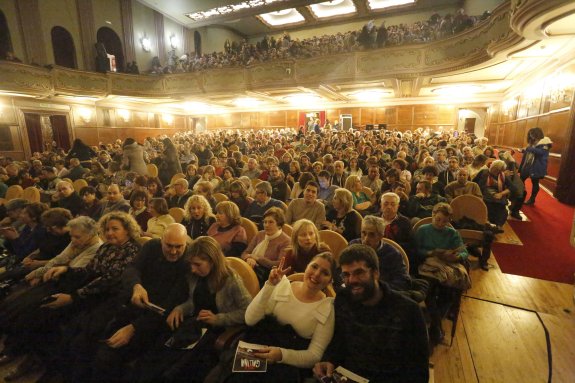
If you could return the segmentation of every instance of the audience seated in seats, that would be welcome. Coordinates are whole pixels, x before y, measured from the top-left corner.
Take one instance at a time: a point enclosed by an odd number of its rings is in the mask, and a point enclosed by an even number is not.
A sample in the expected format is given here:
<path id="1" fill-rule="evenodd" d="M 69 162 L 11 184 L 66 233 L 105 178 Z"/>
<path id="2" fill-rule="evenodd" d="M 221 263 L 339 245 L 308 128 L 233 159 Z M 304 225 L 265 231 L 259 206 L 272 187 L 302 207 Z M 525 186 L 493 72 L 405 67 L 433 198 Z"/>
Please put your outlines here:
<path id="1" fill-rule="evenodd" d="M 202 195 L 193 195 L 188 200 L 184 208 L 184 219 L 182 223 L 185 227 L 190 238 L 195 239 L 201 236 L 208 236 L 207 232 L 211 225 L 215 223 L 216 219 L 208 202 Z"/>
<path id="2" fill-rule="evenodd" d="M 250 327 L 243 339 L 250 343 L 266 345 L 265 349 L 254 354 L 268 361 L 266 373 L 232 373 L 226 382 L 299 382 L 309 374 L 309 369 L 320 360 L 333 335 L 334 323 L 333 298 L 327 297 L 322 290 L 332 282 L 336 269 L 336 264 L 330 253 L 322 253 L 313 257 L 305 268 L 303 282 L 290 282 L 285 275 L 290 271 L 282 259 L 277 268 L 272 269 L 267 282 L 246 310 L 245 320 Z M 231 373 L 231 366 L 227 366 L 227 373 Z"/>
<path id="3" fill-rule="evenodd" d="M 120 211 L 123 212 L 128 212 L 130 208 L 130 205 L 128 201 L 126 201 L 120 191 L 120 187 L 116 184 L 111 184 L 108 189 L 106 200 L 102 204 L 102 215 L 112 212 Z"/>
<path id="4" fill-rule="evenodd" d="M 208 165 L 203 168 L 203 171 L 202 176 L 200 180 L 202 182 L 207 182 L 211 184 L 213 190 L 216 190 L 220 182 L 220 181 L 217 177 L 215 172 L 215 168 L 211 165 Z M 197 188 L 197 186 L 199 182 L 195 184 Z"/>
<path id="5" fill-rule="evenodd" d="M 293 188 L 295 187 L 295 183 L 299 181 L 300 175 L 301 175 L 300 164 L 297 160 L 292 160 L 289 165 L 289 171 L 285 173 L 286 175 L 286 181 L 291 188 L 292 188 L 292 194 L 293 192 Z M 290 199 L 294 199 L 291 196 L 290 194 Z"/>
<path id="6" fill-rule="evenodd" d="M 82 199 L 82 206 L 79 212 L 78 211 L 78 216 L 87 216 L 97 221 L 102 216 L 103 208 L 103 204 L 98 200 L 97 196 L 98 192 L 94 187 L 90 186 L 85 186 L 80 190 L 79 194 Z"/>
<path id="7" fill-rule="evenodd" d="M 419 267 L 419 275 L 430 282 L 430 289 L 427 296 L 426 303 L 431 319 L 429 333 L 432 343 L 437 344 L 443 339 L 444 334 L 441 324 L 441 312 L 440 307 L 444 305 L 439 286 L 445 286 L 464 290 L 470 287 L 470 279 L 465 267 L 460 263 L 468 258 L 468 254 L 459 232 L 449 225 L 452 209 L 448 203 L 438 203 L 433 208 L 432 224 L 422 225 L 415 234 L 415 240 L 418 256 L 425 261 Z"/>
<path id="8" fill-rule="evenodd" d="M 326 170 L 321 170 L 318 174 L 317 178 L 319 186 L 318 199 L 327 207 L 331 205 L 332 200 L 334 197 L 335 190 L 337 189 L 337 186 L 331 185 L 331 174 Z"/>
<path id="9" fill-rule="evenodd" d="M 427 166 L 422 169 L 420 181 L 425 181 L 429 182 L 432 186 L 431 193 L 439 195 L 444 196 L 444 185 L 438 182 L 437 178 L 438 172 L 436 168 L 432 166 Z"/>
<path id="10" fill-rule="evenodd" d="M 238 206 L 230 201 L 222 201 L 216 205 L 216 222 L 212 224 L 208 230 L 208 236 L 213 237 L 220 245 L 225 256 L 229 256 L 240 257 L 247 246 L 247 236 L 245 230 L 240 224 L 241 217 Z"/>
<path id="11" fill-rule="evenodd" d="M 374 250 L 368 246 L 356 244 L 350 246 L 343 251 L 340 257 L 341 276 L 345 284 L 345 288 L 338 292 L 334 303 L 335 317 L 335 328 L 333 337 L 320 362 L 315 365 L 313 371 L 316 378 L 330 377 L 336 367 L 341 366 L 373 382 L 411 382 L 427 383 L 429 378 L 429 357 L 427 333 L 424 318 L 418 305 L 413 301 L 392 290 L 386 282 L 381 280 L 377 256 Z"/>
<path id="12" fill-rule="evenodd" d="M 44 239 L 46 234 L 46 227 L 42 224 L 41 219 L 42 214 L 48 209 L 48 205 L 41 203 L 30 203 L 22 207 L 18 219 L 23 225 L 20 230 L 16 227 L 11 225 L 3 227 L 0 233 L 4 239 L 4 246 L 10 255 L 11 260 L 10 264 L 19 265 L 28 255 L 37 250 Z"/>
<path id="13" fill-rule="evenodd" d="M 39 180 L 36 184 L 41 190 L 41 192 L 44 192 L 48 194 L 55 193 L 57 188 L 57 184 L 62 180 L 57 176 L 55 168 L 50 166 L 44 166 Z"/>
<path id="14" fill-rule="evenodd" d="M 229 195 L 229 189 L 231 185 L 231 183 L 235 182 L 234 174 L 234 170 L 230 167 L 227 167 L 223 169 L 222 176 L 222 180 L 218 185 L 215 190 L 217 192 L 222 193 L 226 195 Z"/>
<path id="15" fill-rule="evenodd" d="M 197 174 L 198 169 L 196 165 L 194 164 L 188 164 L 186 168 L 186 179 L 188 182 L 190 190 L 194 190 L 195 185 L 201 178 L 201 176 Z"/>
<path id="16" fill-rule="evenodd" d="M 149 305 L 154 304 L 168 311 L 185 302 L 188 296 L 188 287 L 189 261 L 186 256 L 187 244 L 187 237 L 185 229 L 181 224 L 174 223 L 169 225 L 160 239 L 153 239 L 145 243 L 132 264 L 128 265 L 122 276 L 122 285 L 119 297 L 96 309 L 91 314 L 99 319 L 86 320 L 90 323 L 74 333 L 70 332 L 65 340 L 66 347 L 60 351 L 57 364 L 68 381 L 121 381 L 126 379 L 126 363 L 153 347 L 158 339 L 165 342 L 171 334 L 164 315 L 151 311 Z"/>
<path id="17" fill-rule="evenodd" d="M 149 198 L 162 197 L 164 196 L 164 188 L 162 183 L 158 177 L 148 177 L 147 184 L 147 188 L 149 196 Z"/>
<path id="18" fill-rule="evenodd" d="M 459 171 L 459 159 L 455 156 L 453 156 L 448 158 L 448 168 L 443 171 L 439 172 L 437 182 L 441 186 L 441 190 L 445 191 L 444 190 L 446 185 L 457 180 L 457 175 Z"/>
<path id="19" fill-rule="evenodd" d="M 148 210 L 150 214 L 151 218 L 147 221 L 147 231 L 142 232 L 142 236 L 154 238 L 161 238 L 164 232 L 169 225 L 175 222 L 174 218 L 169 214 L 168 206 L 164 198 L 152 198 L 149 203 Z"/>
<path id="20" fill-rule="evenodd" d="M 291 224 L 301 219 L 307 219 L 313 222 L 318 228 L 326 219 L 325 206 L 320 202 L 317 199 L 319 188 L 318 184 L 312 180 L 306 184 L 304 191 L 304 197 L 292 200 L 289 205 L 286 214 L 286 223 Z"/>
<path id="21" fill-rule="evenodd" d="M 431 217 L 433 206 L 440 202 L 444 202 L 445 198 L 436 193 L 432 193 L 432 187 L 429 181 L 424 180 L 417 183 L 415 194 L 408 198 L 403 192 L 397 191 L 397 194 L 401 197 L 400 211 L 409 218 L 416 219 L 416 221 L 422 218 Z"/>
<path id="22" fill-rule="evenodd" d="M 135 220 L 125 212 L 112 212 L 103 216 L 99 222 L 99 226 L 106 239 L 106 243 L 101 246 L 92 260 L 84 267 L 58 266 L 51 269 L 46 275 L 56 286 L 51 296 L 53 300 L 31 308 L 20 314 L 17 320 L 2 324 L 2 329 L 8 336 L 5 342 L 4 354 L 11 355 L 29 354 L 19 366 L 9 374 L 11 381 L 16 379 L 40 368 L 41 361 L 55 354 L 60 337 L 58 329 L 83 311 L 96 309 L 99 305 L 117 294 L 121 276 L 126 266 L 132 262 L 140 248 L 137 242 L 140 230 Z M 37 341 L 40 335 L 43 342 Z"/>
<path id="23" fill-rule="evenodd" d="M 242 176 L 246 176 L 251 179 L 257 179 L 261 175 L 261 171 L 258 167 L 258 163 L 256 159 L 252 157 L 248 159 L 246 167 L 242 172 Z"/>
<path id="24" fill-rule="evenodd" d="M 172 334 L 168 334 L 170 347 L 165 346 L 166 338 L 162 339 L 139 360 L 135 367 L 133 381 L 143 382 L 166 381 L 183 381 L 202 382 L 205 376 L 218 362 L 218 352 L 215 347 L 215 341 L 225 328 L 245 323 L 245 311 L 252 299 L 240 277 L 228 266 L 218 243 L 211 237 L 200 237 L 193 241 L 186 256 L 190 265 L 191 273 L 188 278 L 188 300 L 172 309 L 166 321 Z M 200 329 L 208 330 L 193 349 L 184 349 L 197 340 L 196 332 Z"/>
<path id="25" fill-rule="evenodd" d="M 69 173 L 67 174 L 67 178 L 71 179 L 73 181 L 83 178 L 84 174 L 88 173 L 89 171 L 88 169 L 83 167 L 78 158 L 72 158 L 71 160 L 70 158 L 69 169 Z"/>
<path id="26" fill-rule="evenodd" d="M 271 197 L 277 200 L 281 201 L 285 203 L 289 199 L 290 195 L 290 189 L 288 185 L 284 179 L 284 174 L 276 164 L 270 166 L 269 171 L 269 176 L 268 180 L 272 187 L 272 192 Z"/>
<path id="27" fill-rule="evenodd" d="M 331 251 L 328 245 L 320 241 L 318 230 L 314 223 L 306 219 L 301 219 L 294 224 L 291 239 L 291 245 L 285 248 L 280 256 L 285 258 L 285 266 L 291 268 L 291 273 L 303 272 L 310 261 L 317 254 Z"/>
<path id="28" fill-rule="evenodd" d="M 235 203 L 238 207 L 242 216 L 244 216 L 246 210 L 252 202 L 248 199 L 248 195 L 247 190 L 243 182 L 238 180 L 233 182 L 230 186 L 230 201 Z"/>
<path id="29" fill-rule="evenodd" d="M 292 190 L 290 195 L 290 199 L 292 200 L 303 197 L 303 192 L 307 183 L 311 181 L 315 181 L 315 178 L 313 174 L 309 172 L 301 172 L 297 182 L 293 185 Z"/>
<path id="30" fill-rule="evenodd" d="M 447 160 L 447 151 L 444 149 L 439 149 L 434 152 L 435 164 L 435 166 L 437 173 L 436 175 L 448 169 L 449 168 L 449 164 Z"/>
<path id="31" fill-rule="evenodd" d="M 455 198 L 461 195 L 465 195 L 467 194 L 476 196 L 483 199 L 483 196 L 480 188 L 478 184 L 474 182 L 468 180 L 469 170 L 465 167 L 458 170 L 456 182 L 455 180 L 446 185 L 445 190 L 445 196 L 449 204 L 454 198 Z"/>
<path id="32" fill-rule="evenodd" d="M 411 289 L 411 279 L 408 274 L 406 265 L 404 263 L 402 255 L 392 246 L 382 241 L 384 237 L 386 227 L 382 218 L 374 216 L 366 216 L 361 225 L 361 239 L 357 239 L 350 242 L 350 245 L 360 243 L 368 246 L 374 249 L 378 258 L 380 274 L 380 278 L 388 284 L 393 290 L 407 290 Z"/>
<path id="33" fill-rule="evenodd" d="M 6 202 L 4 206 L 5 210 L 5 215 L 0 222 L 0 226 L 4 228 L 0 233 L 3 237 L 3 230 L 9 230 L 9 226 L 10 227 L 14 228 L 16 232 L 20 232 L 24 227 L 24 223 L 21 219 L 21 214 L 24 209 L 29 203 L 27 200 L 20 198 L 16 198 Z"/>
<path id="34" fill-rule="evenodd" d="M 511 180 L 505 176 L 504 172 L 506 168 L 505 162 L 500 160 L 495 160 L 491 165 L 489 169 L 482 170 L 476 177 L 477 182 L 481 190 L 488 212 L 488 218 L 490 222 L 500 228 L 505 224 L 508 214 L 507 207 L 508 201 L 508 197 L 511 193 L 513 186 Z"/>
<path id="35" fill-rule="evenodd" d="M 42 236 L 38 242 L 38 247 L 19 261 L 16 258 L 14 263 L 6 267 L 5 271 L 0 273 L 0 281 L 9 280 L 14 282 L 18 281 L 31 271 L 45 265 L 51 259 L 63 251 L 69 243 L 70 239 L 66 225 L 73 218 L 68 210 L 61 208 L 53 208 L 42 212 L 39 223 L 44 229 Z M 31 204 L 24 209 L 25 213 L 23 217 L 26 221 L 30 219 L 35 220 L 35 212 L 31 214 L 29 212 L 34 210 L 35 205 Z"/>
<path id="36" fill-rule="evenodd" d="M 52 196 L 52 207 L 58 207 L 65 208 L 71 212 L 73 216 L 77 216 L 82 208 L 83 202 L 82 198 L 79 195 L 74 189 L 73 185 L 66 181 L 59 181 L 56 187 L 56 192 Z"/>
<path id="37" fill-rule="evenodd" d="M 174 192 L 174 194 L 168 198 L 167 202 L 169 208 L 179 207 L 180 208 L 184 208 L 185 204 L 187 200 L 193 193 L 192 191 L 188 189 L 188 182 L 185 178 L 181 178 L 174 181 L 172 185 Z"/>
<path id="38" fill-rule="evenodd" d="M 395 193 L 388 192 L 383 194 L 380 201 L 380 211 L 385 227 L 384 237 L 393 240 L 401 246 L 408 255 L 411 267 L 410 270 L 414 275 L 417 271 L 417 266 L 419 263 L 416 256 L 415 250 L 412 244 L 412 229 L 410 219 L 399 213 L 400 197 Z"/>
<path id="39" fill-rule="evenodd" d="M 150 212 L 148 207 L 149 203 L 149 196 L 147 191 L 142 191 L 138 190 L 133 192 L 130 199 L 130 207 L 129 214 L 132 215 L 140 227 L 142 232 L 146 232 L 148 227 L 148 220 L 153 217 Z"/>
<path id="40" fill-rule="evenodd" d="M 334 171 L 331 177 L 331 185 L 342 188 L 345 187 L 345 182 L 348 175 L 345 170 L 345 165 L 343 161 L 339 160 L 334 162 Z"/>
<path id="41" fill-rule="evenodd" d="M 381 190 L 382 185 L 383 181 L 380 178 L 379 167 L 376 165 L 371 165 L 368 170 L 368 174 L 366 176 L 362 176 L 361 179 L 362 186 L 368 187 L 375 193 Z"/>
<path id="42" fill-rule="evenodd" d="M 501 160 L 505 162 L 506 166 L 505 175 L 510 181 L 512 187 L 510 188 L 511 192 L 509 196 L 511 203 L 509 208 L 511 217 L 518 220 L 523 221 L 520 211 L 524 203 L 525 193 L 525 185 L 521 178 L 517 164 L 511 152 L 507 151 L 499 151 L 499 156 Z"/>
<path id="43" fill-rule="evenodd" d="M 285 222 L 285 215 L 282 209 L 277 207 L 272 207 L 264 212 L 262 222 L 263 230 L 259 232 L 252 240 L 242 255 L 242 257 L 255 271 L 259 281 L 262 286 L 268 278 L 271 269 L 279 264 L 280 254 L 286 247 L 290 245 L 291 238 L 283 232 L 282 228 Z"/>
<path id="44" fill-rule="evenodd" d="M 370 198 L 363 190 L 363 185 L 359 177 L 354 175 L 351 175 L 347 178 L 345 188 L 351 192 L 353 199 L 353 208 L 361 213 L 366 213 L 372 207 L 372 203 Z"/>
<path id="45" fill-rule="evenodd" d="M 262 181 L 255 186 L 256 192 L 254 201 L 247 207 L 242 215 L 243 217 L 247 218 L 255 223 L 260 227 L 262 222 L 264 213 L 269 209 L 273 207 L 282 208 L 282 202 L 271 197 L 272 191 L 272 187 L 270 183 L 266 181 Z"/>
<path id="46" fill-rule="evenodd" d="M 216 210 L 215 209 L 217 202 L 213 196 L 213 187 L 211 183 L 204 181 L 200 181 L 196 183 L 196 187 L 195 194 L 203 196 L 208 202 L 212 208 L 212 210 Z"/>
<path id="47" fill-rule="evenodd" d="M 474 158 L 472 163 L 466 166 L 469 172 L 469 179 L 474 182 L 479 183 L 477 177 L 482 170 L 484 170 L 488 169 L 487 164 L 486 166 L 487 159 L 486 155 L 481 154 L 477 154 Z"/>
<path id="48" fill-rule="evenodd" d="M 353 209 L 353 198 L 352 194 L 349 190 L 342 188 L 336 188 L 332 202 L 332 208 L 329 209 L 326 215 L 326 221 L 322 222 L 321 228 L 334 231 L 340 234 L 348 241 L 359 238 L 361 234 L 361 227 L 362 217 L 357 211 Z"/>

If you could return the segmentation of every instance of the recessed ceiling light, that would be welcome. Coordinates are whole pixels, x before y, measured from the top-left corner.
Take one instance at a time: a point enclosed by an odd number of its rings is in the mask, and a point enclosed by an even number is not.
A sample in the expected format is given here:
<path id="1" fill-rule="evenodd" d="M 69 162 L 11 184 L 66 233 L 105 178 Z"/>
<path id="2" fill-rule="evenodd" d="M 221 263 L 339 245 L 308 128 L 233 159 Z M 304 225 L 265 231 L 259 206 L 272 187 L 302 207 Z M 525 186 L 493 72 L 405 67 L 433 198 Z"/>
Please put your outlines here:
<path id="1" fill-rule="evenodd" d="M 309 7 L 314 15 L 319 18 L 324 18 L 328 17 L 345 15 L 357 12 L 356 11 L 356 8 L 352 0 L 334 0 L 321 3 L 315 4 L 310 5 Z"/>
<path id="2" fill-rule="evenodd" d="M 290 8 L 292 9 L 288 9 L 276 12 L 272 12 L 258 15 L 265 23 L 271 26 L 281 26 L 305 21 L 305 18 L 294 8 Z"/>
<path id="3" fill-rule="evenodd" d="M 412 4 L 416 2 L 416 0 L 368 0 L 368 5 L 371 10 L 379 10 L 396 6 L 404 5 L 408 4 Z"/>

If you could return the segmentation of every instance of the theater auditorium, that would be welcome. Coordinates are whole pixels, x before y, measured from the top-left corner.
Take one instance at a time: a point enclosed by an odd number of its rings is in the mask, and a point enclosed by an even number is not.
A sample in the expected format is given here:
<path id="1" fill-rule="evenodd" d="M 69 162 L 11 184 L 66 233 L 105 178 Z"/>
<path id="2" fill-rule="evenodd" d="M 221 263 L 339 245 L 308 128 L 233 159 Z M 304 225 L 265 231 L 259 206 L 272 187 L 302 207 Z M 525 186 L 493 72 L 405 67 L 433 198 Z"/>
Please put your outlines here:
<path id="1" fill-rule="evenodd" d="M 575 374 L 575 1 L 563 0 L 0 0 L 0 378 L 7 382 L 184 382 L 574 382 Z"/>

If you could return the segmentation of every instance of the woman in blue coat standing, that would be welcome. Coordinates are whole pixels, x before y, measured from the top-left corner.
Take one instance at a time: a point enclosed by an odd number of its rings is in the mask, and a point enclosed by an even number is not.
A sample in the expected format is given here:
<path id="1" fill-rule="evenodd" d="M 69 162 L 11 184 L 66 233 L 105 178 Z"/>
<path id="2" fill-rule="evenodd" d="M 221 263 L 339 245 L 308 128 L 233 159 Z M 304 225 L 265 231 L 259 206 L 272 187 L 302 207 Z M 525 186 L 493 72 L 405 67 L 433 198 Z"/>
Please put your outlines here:
<path id="1" fill-rule="evenodd" d="M 522 149 L 523 156 L 520 167 L 520 176 L 523 183 L 527 178 L 531 178 L 532 184 L 532 190 L 529 200 L 524 203 L 527 205 L 534 205 L 536 197 L 539 191 L 539 182 L 547 173 L 547 169 L 549 153 L 552 143 L 551 139 L 545 136 L 541 128 L 537 127 L 528 130 L 528 145 L 523 151 Z M 526 190 L 523 197 L 526 197 Z"/>

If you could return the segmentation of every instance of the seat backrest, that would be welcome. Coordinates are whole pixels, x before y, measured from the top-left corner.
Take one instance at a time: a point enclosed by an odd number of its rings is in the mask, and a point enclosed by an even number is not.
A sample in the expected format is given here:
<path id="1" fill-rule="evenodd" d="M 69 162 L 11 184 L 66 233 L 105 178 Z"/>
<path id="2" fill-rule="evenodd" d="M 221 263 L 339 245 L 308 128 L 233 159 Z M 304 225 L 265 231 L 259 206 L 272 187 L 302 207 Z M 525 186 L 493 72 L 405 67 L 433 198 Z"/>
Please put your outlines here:
<path id="1" fill-rule="evenodd" d="M 138 238 L 137 241 L 140 245 L 141 246 L 142 246 L 148 241 L 152 239 L 151 237 L 143 236 L 142 236 Z"/>
<path id="2" fill-rule="evenodd" d="M 73 182 L 73 186 L 74 190 L 78 193 L 80 192 L 82 188 L 87 187 L 88 185 L 87 181 L 83 179 L 78 179 Z"/>
<path id="3" fill-rule="evenodd" d="M 482 199 L 473 195 L 462 195 L 453 199 L 450 204 L 453 210 L 452 221 L 458 221 L 464 217 L 466 217 L 473 220 L 479 224 L 483 225 L 487 223 L 488 217 L 487 207 Z"/>
<path id="4" fill-rule="evenodd" d="M 23 193 L 22 198 L 23 198 L 31 203 L 40 202 L 40 192 L 36 187 L 30 186 L 23 190 Z"/>
<path id="5" fill-rule="evenodd" d="M 250 294 L 254 297 L 256 296 L 260 289 L 258 279 L 252 267 L 243 260 L 239 258 L 233 257 L 227 257 L 226 260 L 227 264 L 242 278 L 244 285 Z"/>
<path id="6" fill-rule="evenodd" d="M 218 203 L 224 201 L 228 201 L 229 199 L 225 194 L 221 193 L 215 193 L 214 192 L 213 197 Z"/>
<path id="7" fill-rule="evenodd" d="M 183 219 L 185 214 L 185 210 L 181 208 L 177 207 L 174 207 L 169 209 L 169 213 L 174 219 L 176 223 L 181 223 Z"/>
<path id="8" fill-rule="evenodd" d="M 320 240 L 326 243 L 330 248 L 334 258 L 339 265 L 339 257 L 341 253 L 348 245 L 348 241 L 340 234 L 336 232 L 329 230 L 320 230 L 319 232 Z"/>
<path id="9" fill-rule="evenodd" d="M 247 218 L 241 217 L 241 226 L 245 229 L 247 238 L 248 245 L 251 241 L 254 236 L 258 233 L 258 229 L 256 224 Z"/>
<path id="10" fill-rule="evenodd" d="M 257 179 L 253 179 L 251 180 L 252 186 L 252 187 L 256 188 L 254 187 L 261 182 L 262 182 L 262 180 L 255 178 Z"/>
<path id="11" fill-rule="evenodd" d="M 396 242 L 392 240 L 387 238 L 383 238 L 382 240 L 396 249 L 402 256 L 404 265 L 406 266 L 407 272 L 409 274 L 410 265 L 408 256 L 407 255 L 404 249 Z"/>
<path id="12" fill-rule="evenodd" d="M 287 234 L 290 238 L 291 237 L 293 232 L 293 228 L 292 226 L 288 224 L 284 224 L 282 227 L 283 232 Z"/>
<path id="13" fill-rule="evenodd" d="M 288 207 L 287 204 L 282 201 L 278 201 L 282 204 L 280 204 L 281 208 L 284 212 L 284 213 L 287 212 Z"/>
<path id="14" fill-rule="evenodd" d="M 73 181 L 69 178 L 62 178 L 62 180 L 67 182 L 71 184 L 72 185 L 73 185 Z"/>
<path id="15" fill-rule="evenodd" d="M 24 192 L 23 188 L 19 185 L 11 185 L 13 186 L 9 186 L 6 192 L 5 197 L 6 200 L 9 200 L 17 198 L 22 198 Z"/>
<path id="16" fill-rule="evenodd" d="M 150 177 L 158 177 L 159 172 L 157 166 L 154 164 L 147 164 L 147 172 Z"/>
<path id="17" fill-rule="evenodd" d="M 304 279 L 304 273 L 295 273 L 288 276 L 288 280 L 291 282 L 298 281 L 303 281 Z M 331 283 L 322 291 L 326 294 L 327 297 L 335 297 L 336 295 L 335 291 Z"/>
<path id="18" fill-rule="evenodd" d="M 185 178 L 185 174 L 181 173 L 176 173 L 171 179 L 170 184 L 172 184 L 177 180 L 183 178 Z"/>
<path id="19" fill-rule="evenodd" d="M 423 225 L 432 223 L 432 217 L 426 217 L 416 222 L 413 226 L 413 233 L 416 233 L 420 226 L 421 227 Z"/>

